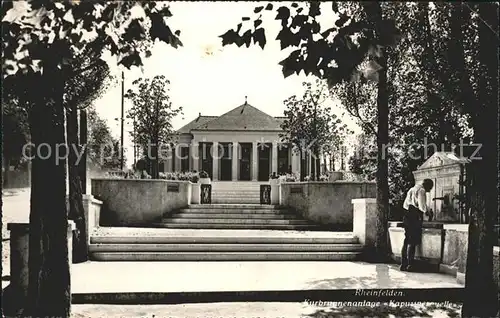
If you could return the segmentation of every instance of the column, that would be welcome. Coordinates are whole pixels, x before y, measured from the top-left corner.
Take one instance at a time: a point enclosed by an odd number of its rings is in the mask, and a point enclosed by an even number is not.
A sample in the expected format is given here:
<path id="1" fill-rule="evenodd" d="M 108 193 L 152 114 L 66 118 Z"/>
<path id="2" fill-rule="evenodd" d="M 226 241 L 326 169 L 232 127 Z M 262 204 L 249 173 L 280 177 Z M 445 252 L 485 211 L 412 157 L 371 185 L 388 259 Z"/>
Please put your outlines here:
<path id="1" fill-rule="evenodd" d="M 191 170 L 195 170 L 198 172 L 200 171 L 199 154 L 199 143 L 193 140 L 191 143 L 191 151 L 192 165 Z"/>
<path id="2" fill-rule="evenodd" d="M 272 162 L 271 167 L 271 173 L 275 173 L 278 174 L 278 152 L 277 143 L 278 142 L 274 141 L 272 143 L 272 151 L 271 158 Z"/>
<path id="3" fill-rule="evenodd" d="M 252 181 L 257 181 L 258 179 L 258 157 L 257 146 L 257 142 L 253 142 L 252 145 L 252 168 L 251 166 L 252 174 Z"/>
<path id="4" fill-rule="evenodd" d="M 181 148 L 177 143 L 175 146 L 174 157 L 173 159 L 174 163 L 174 167 L 173 172 L 180 172 L 181 170 L 181 160 L 180 158 L 182 154 L 181 152 Z"/>
<path id="5" fill-rule="evenodd" d="M 219 143 L 215 141 L 214 141 L 212 145 L 212 149 L 213 167 L 213 180 L 215 181 L 219 180 L 219 159 L 220 161 L 219 154 Z"/>
<path id="6" fill-rule="evenodd" d="M 238 165 L 240 157 L 239 155 L 240 153 L 239 147 L 239 143 L 237 142 L 233 142 L 232 145 L 232 181 L 237 181 L 238 179 Z"/>

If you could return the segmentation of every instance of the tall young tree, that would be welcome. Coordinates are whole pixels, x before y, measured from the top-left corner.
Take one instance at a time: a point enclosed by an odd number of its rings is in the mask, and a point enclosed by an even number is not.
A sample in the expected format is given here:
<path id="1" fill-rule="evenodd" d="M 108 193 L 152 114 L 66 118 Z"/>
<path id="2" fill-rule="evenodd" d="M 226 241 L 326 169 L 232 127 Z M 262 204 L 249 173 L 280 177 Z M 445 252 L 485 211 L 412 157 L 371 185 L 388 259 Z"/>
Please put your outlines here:
<path id="1" fill-rule="evenodd" d="M 159 147 L 162 145 L 169 145 L 173 140 L 175 133 L 172 124 L 172 119 L 179 115 L 182 115 L 182 107 L 175 107 L 172 102 L 169 95 L 169 87 L 170 81 L 160 74 L 152 79 L 147 79 L 140 78 L 133 82 L 134 89 L 129 89 L 126 95 L 133 103 L 133 106 L 129 112 L 128 117 L 135 121 L 135 128 L 132 136 L 135 143 L 141 145 L 146 149 L 148 160 L 151 160 L 152 166 L 151 176 L 154 178 L 159 178 Z"/>
<path id="2" fill-rule="evenodd" d="M 315 84 L 304 82 L 303 86 L 305 90 L 301 99 L 294 95 L 284 101 L 286 107 L 285 114 L 286 118 L 282 125 L 283 132 L 280 136 L 283 141 L 295 145 L 296 149 L 299 153 L 301 162 L 306 159 L 306 155 L 312 154 L 313 162 L 311 162 L 313 180 L 318 180 L 320 172 L 320 156 L 327 147 L 331 146 L 332 141 L 340 137 L 339 134 L 344 127 L 336 115 L 332 113 L 330 107 L 324 107 L 323 104 L 328 97 L 327 88 L 323 82 L 317 80 Z M 305 171 L 301 168 L 301 180 L 305 179 Z"/>
<path id="3" fill-rule="evenodd" d="M 89 48 L 98 55 L 106 50 L 117 56 L 120 63 L 128 67 L 142 64 L 142 57 L 156 38 L 175 47 L 181 44 L 178 38 L 178 32 L 173 33 L 165 22 L 165 18 L 172 16 L 168 6 L 154 2 L 129 1 L 97 2 L 80 1 L 60 2 L 17 1 L 2 3 L 2 51 L 3 77 L 22 77 L 23 86 L 16 87 L 24 103 L 34 102 L 32 107 L 28 110 L 30 129 L 35 147 L 46 144 L 52 152 L 44 160 L 37 156 L 33 159 L 31 198 L 29 258 L 29 291 L 24 315 L 69 317 L 71 300 L 67 239 L 68 221 L 66 205 L 66 158 L 56 151 L 66 144 L 64 102 L 65 75 L 77 55 Z"/>

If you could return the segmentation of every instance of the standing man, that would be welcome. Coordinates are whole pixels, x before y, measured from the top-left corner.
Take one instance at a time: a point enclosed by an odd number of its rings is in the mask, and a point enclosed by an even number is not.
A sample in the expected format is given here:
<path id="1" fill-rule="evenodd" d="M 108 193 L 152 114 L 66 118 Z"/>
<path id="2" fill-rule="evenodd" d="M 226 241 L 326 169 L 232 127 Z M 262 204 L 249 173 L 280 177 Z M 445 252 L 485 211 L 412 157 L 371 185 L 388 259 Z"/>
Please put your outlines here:
<path id="1" fill-rule="evenodd" d="M 433 187 L 433 181 L 425 178 L 421 184 L 417 184 L 408 191 L 403 206 L 405 212 L 403 218 L 403 222 L 405 230 L 405 237 L 401 254 L 402 256 L 402 262 L 400 270 L 405 271 L 411 271 L 413 270 L 416 245 L 420 244 L 421 239 L 423 216 L 424 214 L 428 215 L 426 200 L 426 193 L 430 191 Z"/>

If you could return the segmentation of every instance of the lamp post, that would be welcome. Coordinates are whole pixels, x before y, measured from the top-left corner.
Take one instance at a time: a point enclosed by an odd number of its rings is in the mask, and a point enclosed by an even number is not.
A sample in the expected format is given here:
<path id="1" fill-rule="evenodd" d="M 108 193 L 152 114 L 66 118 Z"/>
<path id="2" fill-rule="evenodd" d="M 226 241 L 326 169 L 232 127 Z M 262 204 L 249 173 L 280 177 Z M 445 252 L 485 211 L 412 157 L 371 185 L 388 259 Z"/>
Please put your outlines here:
<path id="1" fill-rule="evenodd" d="M 122 70 L 122 76 L 121 97 L 121 131 L 120 150 L 121 154 L 120 159 L 120 165 L 122 172 L 124 169 L 124 73 Z"/>

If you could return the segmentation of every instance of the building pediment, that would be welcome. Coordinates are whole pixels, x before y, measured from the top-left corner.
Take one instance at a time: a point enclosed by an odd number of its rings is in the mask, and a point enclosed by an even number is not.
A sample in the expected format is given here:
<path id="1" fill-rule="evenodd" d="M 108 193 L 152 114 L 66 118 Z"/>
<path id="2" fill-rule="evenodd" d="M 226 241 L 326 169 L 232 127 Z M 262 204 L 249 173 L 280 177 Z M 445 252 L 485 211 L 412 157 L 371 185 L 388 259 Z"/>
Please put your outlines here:
<path id="1" fill-rule="evenodd" d="M 418 169 L 418 170 L 434 168 L 444 166 L 456 164 L 459 164 L 468 162 L 468 160 L 467 159 L 458 157 L 457 155 L 451 152 L 436 152 L 423 163 Z"/>

